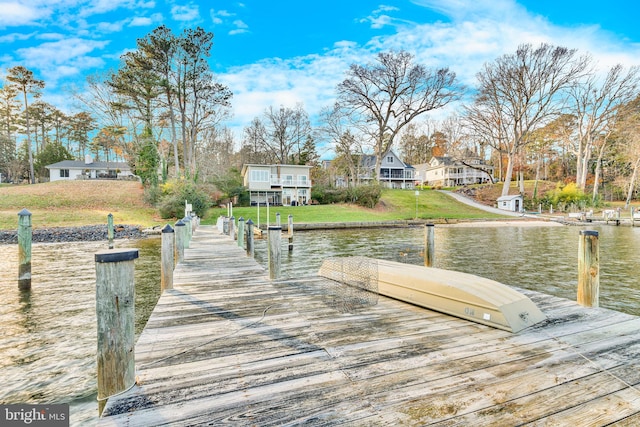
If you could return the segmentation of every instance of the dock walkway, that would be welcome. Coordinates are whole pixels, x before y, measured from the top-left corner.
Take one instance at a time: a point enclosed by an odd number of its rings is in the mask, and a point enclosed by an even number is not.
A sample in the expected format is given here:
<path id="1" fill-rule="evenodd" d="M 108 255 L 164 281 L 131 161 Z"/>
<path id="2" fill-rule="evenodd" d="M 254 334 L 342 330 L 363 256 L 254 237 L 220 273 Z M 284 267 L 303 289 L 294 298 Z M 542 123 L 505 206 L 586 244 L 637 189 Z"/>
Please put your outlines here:
<path id="1" fill-rule="evenodd" d="M 281 425 L 349 425 L 353 426 L 430 425 L 516 426 L 522 424 L 560 426 L 640 426 L 640 318 L 605 309 L 586 309 L 570 301 L 522 289 L 546 314 L 548 321 L 514 334 L 341 285 L 313 275 L 270 282 L 267 272 L 230 239 L 212 227 L 200 226 L 174 275 L 174 289 L 163 293 L 135 348 L 138 383 L 132 390 L 110 399 L 98 426 L 221 425 L 258 426 Z"/>

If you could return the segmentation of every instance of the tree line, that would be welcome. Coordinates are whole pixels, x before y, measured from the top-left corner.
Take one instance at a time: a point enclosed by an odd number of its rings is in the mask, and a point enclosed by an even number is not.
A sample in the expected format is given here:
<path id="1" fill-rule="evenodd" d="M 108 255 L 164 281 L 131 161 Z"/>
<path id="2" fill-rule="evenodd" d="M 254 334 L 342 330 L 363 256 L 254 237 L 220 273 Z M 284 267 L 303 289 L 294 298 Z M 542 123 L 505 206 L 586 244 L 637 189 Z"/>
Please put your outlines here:
<path id="1" fill-rule="evenodd" d="M 174 178 L 215 185 L 225 194 L 241 186 L 238 171 L 244 163 L 268 163 L 319 164 L 319 148 L 328 148 L 335 154 L 330 170 L 315 168 L 314 180 L 331 186 L 331 175 L 345 176 L 349 185 L 357 185 L 362 174 L 360 159 L 366 154 L 376 154 L 378 170 L 382 156 L 392 148 L 409 164 L 427 163 L 433 156 L 450 156 L 464 162 L 470 152 L 493 163 L 506 195 L 514 178 L 523 185 L 524 179 L 573 181 L 581 191 L 591 190 L 591 202 L 598 202 L 605 181 L 629 202 L 635 195 L 640 156 L 640 132 L 639 67 L 617 65 L 603 71 L 589 54 L 561 46 L 523 44 L 513 53 L 505 54 L 482 65 L 473 88 L 464 88 L 450 68 L 430 68 L 416 62 L 414 55 L 404 51 L 381 52 L 367 64 L 351 64 L 335 91 L 335 102 L 323 108 L 313 126 L 303 104 L 271 106 L 245 126 L 240 142 L 224 124 L 231 114 L 232 89 L 218 82 L 209 64 L 213 46 L 213 34 L 201 28 L 185 29 L 179 35 L 162 25 L 136 42 L 136 49 L 123 55 L 118 69 L 88 78 L 85 90 L 74 93 L 80 111 L 69 115 L 38 99 L 45 82 L 36 79 L 31 71 L 21 66 L 8 69 L 0 93 L 0 172 L 16 181 L 27 178 L 32 183 L 44 177 L 43 164 L 67 158 L 81 158 L 89 152 L 97 158 L 126 160 L 149 187 Z M 449 106 L 452 111 L 444 120 L 435 121 L 429 113 Z"/>

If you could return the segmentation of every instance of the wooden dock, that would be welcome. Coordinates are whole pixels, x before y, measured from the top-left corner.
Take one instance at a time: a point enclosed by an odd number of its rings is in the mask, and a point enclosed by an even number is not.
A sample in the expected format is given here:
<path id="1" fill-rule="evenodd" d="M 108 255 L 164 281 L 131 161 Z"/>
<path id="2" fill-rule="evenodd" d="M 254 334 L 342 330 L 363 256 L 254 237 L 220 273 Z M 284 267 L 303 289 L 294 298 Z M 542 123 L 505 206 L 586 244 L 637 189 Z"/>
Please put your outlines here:
<path id="1" fill-rule="evenodd" d="M 138 384 L 128 392 L 110 399 L 98 426 L 221 425 L 258 426 L 281 425 L 323 425 L 378 426 L 407 425 L 512 426 L 526 424 L 556 426 L 640 426 L 640 318 L 605 309 L 586 309 L 570 301 L 522 289 L 546 314 L 548 321 L 514 334 L 341 285 L 316 276 L 270 281 L 267 273 L 232 240 L 212 227 L 200 226 L 185 253 L 185 259 L 175 270 L 174 289 L 163 293 L 135 347 Z"/>

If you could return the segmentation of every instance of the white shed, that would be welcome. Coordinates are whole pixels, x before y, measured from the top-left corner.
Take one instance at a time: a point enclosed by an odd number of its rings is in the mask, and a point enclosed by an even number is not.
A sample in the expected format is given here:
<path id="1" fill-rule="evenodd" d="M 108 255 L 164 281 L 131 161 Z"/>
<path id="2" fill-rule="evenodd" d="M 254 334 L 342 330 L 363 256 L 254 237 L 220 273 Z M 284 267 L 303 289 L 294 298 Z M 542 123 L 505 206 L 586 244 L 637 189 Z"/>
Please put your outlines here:
<path id="1" fill-rule="evenodd" d="M 502 196 L 497 199 L 497 206 L 499 209 L 516 212 L 520 212 L 524 211 L 523 202 L 523 195 L 508 195 L 506 196 Z"/>

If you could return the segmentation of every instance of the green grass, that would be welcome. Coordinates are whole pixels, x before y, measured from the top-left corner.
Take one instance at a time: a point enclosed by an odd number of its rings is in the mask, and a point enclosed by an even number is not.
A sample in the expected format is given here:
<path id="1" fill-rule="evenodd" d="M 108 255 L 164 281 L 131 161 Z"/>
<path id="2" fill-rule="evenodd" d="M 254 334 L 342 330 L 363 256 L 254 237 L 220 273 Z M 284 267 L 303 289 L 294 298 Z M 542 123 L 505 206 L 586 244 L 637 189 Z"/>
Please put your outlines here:
<path id="1" fill-rule="evenodd" d="M 431 190 L 420 191 L 417 197 L 417 217 L 416 213 L 416 198 L 414 190 L 384 190 L 382 195 L 381 202 L 377 208 L 371 209 L 345 204 L 294 206 L 276 206 L 269 209 L 269 223 L 276 223 L 276 213 L 280 213 L 281 223 L 286 223 L 288 215 L 292 214 L 294 222 L 301 223 L 365 222 L 370 221 L 384 221 L 418 219 L 432 220 L 445 219 L 478 219 L 483 218 L 492 219 L 505 217 L 474 208 L 461 203 L 443 193 Z M 242 217 L 246 220 L 250 219 L 257 224 L 258 214 L 258 207 L 233 207 L 233 215 L 237 218 Z M 227 215 L 227 208 L 217 208 L 209 210 L 203 219 L 202 223 L 207 224 L 215 223 L 219 215 Z M 267 209 L 262 205 L 259 209 L 260 219 L 260 225 L 267 222 Z"/>
<path id="2" fill-rule="evenodd" d="M 155 209 L 144 202 L 143 190 L 139 183 L 124 181 L 59 181 L 44 184 L 0 186 L 0 230 L 8 230 L 17 228 L 18 214 L 24 207 L 32 213 L 32 226 L 36 228 L 106 224 L 108 214 L 112 213 L 116 224 L 140 225 L 144 227 L 173 223 L 176 219 L 161 219 Z M 374 209 L 344 204 L 301 206 L 286 206 L 270 207 L 270 224 L 276 223 L 276 213 L 280 213 L 281 223 L 286 224 L 289 213 L 296 223 L 326 223 L 407 220 L 416 218 L 425 220 L 474 219 L 492 219 L 505 217 L 469 207 L 442 193 L 432 190 L 421 190 L 417 198 L 417 212 L 415 190 L 384 190 L 379 205 Z M 233 207 L 233 213 L 236 218 L 243 217 L 258 224 L 258 209 L 254 207 Z M 202 220 L 202 224 L 214 224 L 219 216 L 227 213 L 226 209 L 214 208 L 209 210 Z M 263 205 L 260 209 L 260 224 L 267 224 L 267 209 Z"/>

